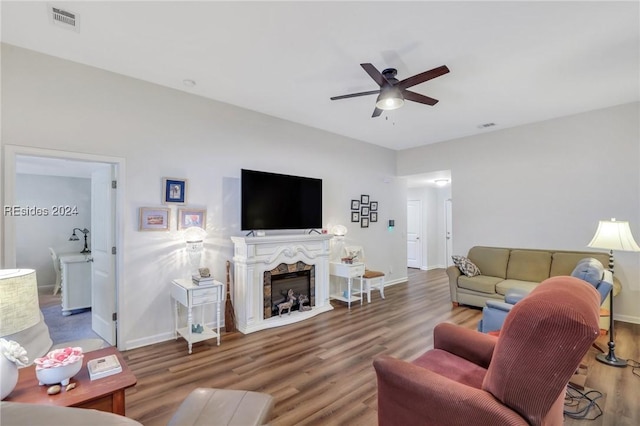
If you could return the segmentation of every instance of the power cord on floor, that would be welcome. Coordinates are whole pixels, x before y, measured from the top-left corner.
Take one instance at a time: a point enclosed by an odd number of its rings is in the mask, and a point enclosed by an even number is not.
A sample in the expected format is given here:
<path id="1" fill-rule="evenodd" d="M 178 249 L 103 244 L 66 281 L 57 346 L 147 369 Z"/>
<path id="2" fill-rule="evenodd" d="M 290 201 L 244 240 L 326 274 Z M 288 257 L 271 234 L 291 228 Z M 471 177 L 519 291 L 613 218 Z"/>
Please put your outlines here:
<path id="1" fill-rule="evenodd" d="M 594 390 L 584 392 L 569 384 L 566 391 L 564 406 L 564 415 L 573 419 L 590 420 L 595 420 L 603 414 L 602 410 L 596 401 L 604 396 L 601 392 Z M 592 409 L 595 411 L 595 415 L 591 413 Z"/>
<path id="2" fill-rule="evenodd" d="M 636 375 L 636 376 L 640 377 L 640 362 L 637 361 L 632 359 L 627 359 L 627 365 L 631 367 L 632 369 L 632 374 Z"/>

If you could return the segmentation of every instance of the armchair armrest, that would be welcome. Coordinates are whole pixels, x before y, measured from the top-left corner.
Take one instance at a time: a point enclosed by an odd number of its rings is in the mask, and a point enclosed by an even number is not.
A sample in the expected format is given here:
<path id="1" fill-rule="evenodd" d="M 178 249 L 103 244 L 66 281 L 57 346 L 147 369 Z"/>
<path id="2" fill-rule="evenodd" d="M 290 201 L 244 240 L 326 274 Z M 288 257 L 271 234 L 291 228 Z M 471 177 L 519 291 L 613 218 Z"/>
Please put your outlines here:
<path id="1" fill-rule="evenodd" d="M 505 302 L 503 302 L 496 300 L 488 299 L 486 302 L 486 307 L 489 308 L 496 309 L 501 311 L 508 312 L 513 308 L 514 304 Z"/>
<path id="2" fill-rule="evenodd" d="M 497 337 L 481 333 L 475 330 L 468 329 L 449 323 L 440 323 L 434 329 L 434 348 L 443 350 L 458 356 L 484 368 L 488 368 L 497 339 Z"/>
<path id="3" fill-rule="evenodd" d="M 503 405 L 488 392 L 459 383 L 424 368 L 386 356 L 382 356 L 375 359 L 373 363 L 377 375 L 378 387 L 378 422 L 379 426 L 403 425 L 451 424 L 452 416 L 460 420 L 459 424 L 463 424 L 473 418 L 473 424 L 527 425 L 527 422 L 514 411 Z"/>
<path id="4" fill-rule="evenodd" d="M 458 279 L 462 274 L 460 270 L 457 266 L 451 265 L 446 270 L 449 280 L 450 293 L 451 301 L 455 303 L 458 303 L 457 296 L 457 285 Z"/>

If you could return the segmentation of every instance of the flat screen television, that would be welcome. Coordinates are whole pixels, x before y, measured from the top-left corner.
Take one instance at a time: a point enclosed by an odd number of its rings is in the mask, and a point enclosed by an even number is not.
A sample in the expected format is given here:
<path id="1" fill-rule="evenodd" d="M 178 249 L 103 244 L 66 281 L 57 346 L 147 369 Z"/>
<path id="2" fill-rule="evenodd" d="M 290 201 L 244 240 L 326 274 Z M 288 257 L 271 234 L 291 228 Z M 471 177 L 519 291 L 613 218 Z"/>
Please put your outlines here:
<path id="1" fill-rule="evenodd" d="M 241 169 L 241 229 L 247 231 L 260 230 L 313 229 L 322 227 L 322 179 L 287 175 L 266 172 Z"/>

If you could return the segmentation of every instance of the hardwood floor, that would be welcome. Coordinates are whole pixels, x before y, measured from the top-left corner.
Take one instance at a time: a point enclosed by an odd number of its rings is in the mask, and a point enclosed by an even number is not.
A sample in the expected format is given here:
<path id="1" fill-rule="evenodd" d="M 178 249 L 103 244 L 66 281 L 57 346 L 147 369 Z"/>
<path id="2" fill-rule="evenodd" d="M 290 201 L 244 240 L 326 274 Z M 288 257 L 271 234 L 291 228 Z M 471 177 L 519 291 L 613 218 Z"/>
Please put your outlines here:
<path id="1" fill-rule="evenodd" d="M 237 332 L 223 334 L 221 346 L 215 346 L 215 340 L 195 344 L 192 355 L 187 355 L 187 345 L 183 338 L 124 352 L 124 356 L 138 380 L 137 386 L 126 391 L 126 414 L 147 426 L 165 425 L 184 398 L 196 387 L 210 387 L 251 390 L 269 393 L 276 398 L 272 425 L 377 425 L 376 377 L 372 366 L 373 357 L 385 354 L 407 360 L 413 359 L 432 346 L 432 330 L 436 324 L 445 321 L 475 329 L 481 315 L 481 310 L 464 307 L 452 308 L 450 301 L 447 277 L 443 270 L 424 271 L 409 269 L 409 283 L 391 286 L 385 289 L 386 300 L 382 300 L 377 291 L 373 292 L 371 304 L 355 305 L 349 310 L 343 303 L 333 303 L 335 309 L 304 322 L 246 335 Z M 609 367 L 595 361 L 589 363 L 588 386 L 607 393 L 604 403 L 605 415 L 594 422 L 567 420 L 566 425 L 640 425 L 638 402 L 640 395 L 640 377 L 632 375 L 631 368 L 621 369 Z M 620 323 L 617 329 L 617 350 L 620 355 L 640 359 L 638 341 L 640 326 Z M 594 348 L 586 358 L 591 361 L 596 352 Z M 607 339 L 604 335 L 600 342 L 603 347 Z"/>

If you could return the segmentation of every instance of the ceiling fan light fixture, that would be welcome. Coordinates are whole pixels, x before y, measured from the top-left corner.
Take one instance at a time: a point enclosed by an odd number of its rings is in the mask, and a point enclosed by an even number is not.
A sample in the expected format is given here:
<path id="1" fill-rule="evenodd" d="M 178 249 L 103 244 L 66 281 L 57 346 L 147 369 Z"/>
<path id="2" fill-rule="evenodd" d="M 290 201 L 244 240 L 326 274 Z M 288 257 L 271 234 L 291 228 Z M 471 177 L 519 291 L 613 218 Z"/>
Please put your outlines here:
<path id="1" fill-rule="evenodd" d="M 376 108 L 383 110 L 394 110 L 400 108 L 404 103 L 404 99 L 399 89 L 393 87 L 386 89 L 382 89 L 380 94 L 377 99 L 376 104 Z"/>

